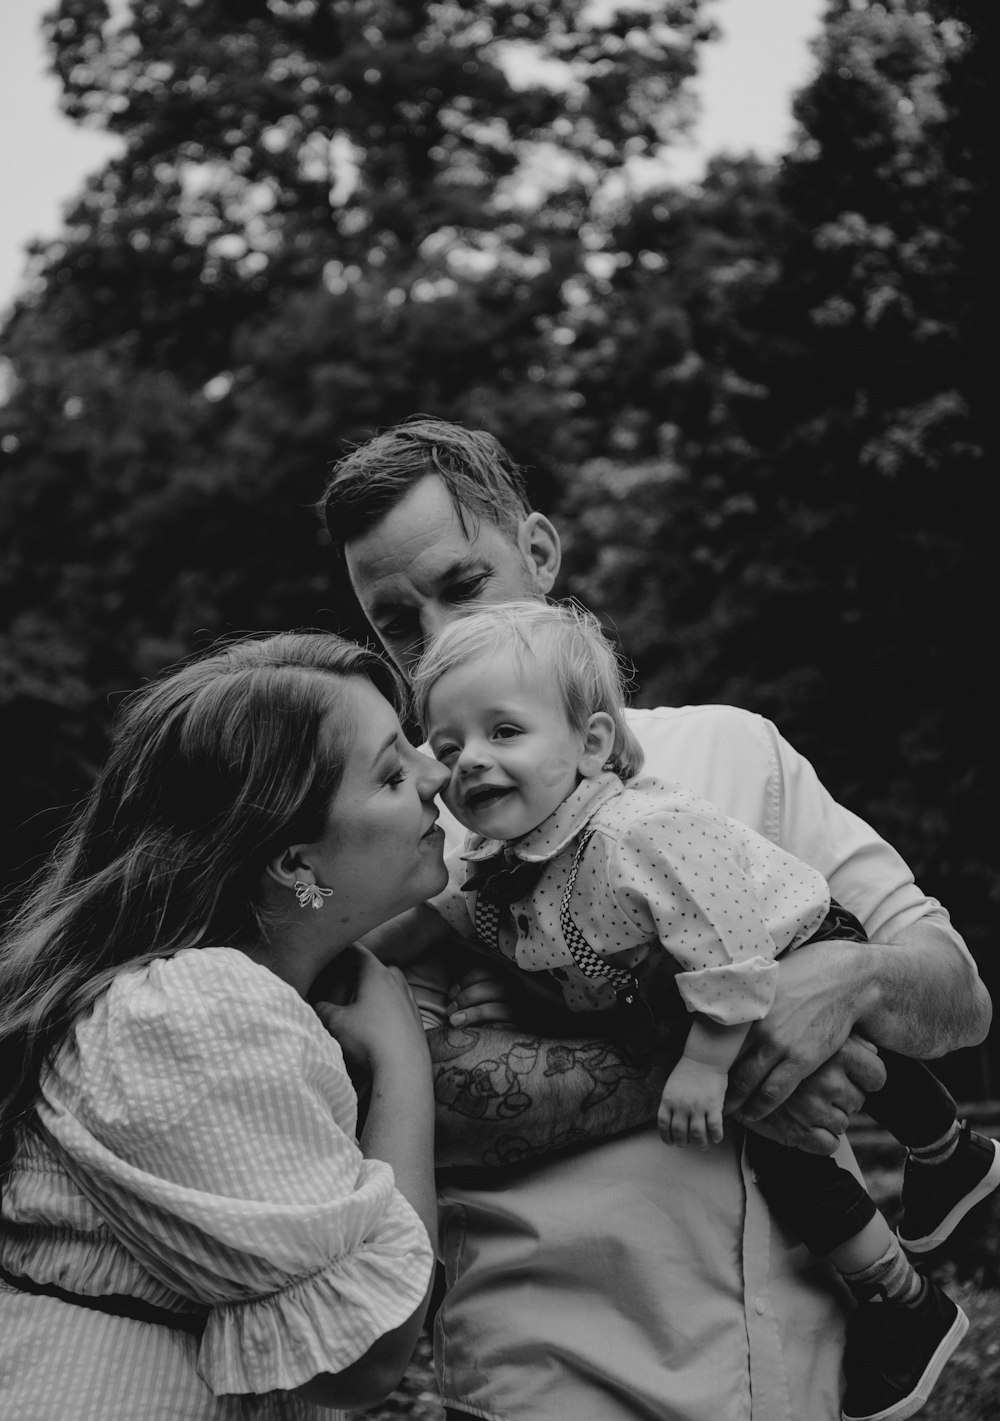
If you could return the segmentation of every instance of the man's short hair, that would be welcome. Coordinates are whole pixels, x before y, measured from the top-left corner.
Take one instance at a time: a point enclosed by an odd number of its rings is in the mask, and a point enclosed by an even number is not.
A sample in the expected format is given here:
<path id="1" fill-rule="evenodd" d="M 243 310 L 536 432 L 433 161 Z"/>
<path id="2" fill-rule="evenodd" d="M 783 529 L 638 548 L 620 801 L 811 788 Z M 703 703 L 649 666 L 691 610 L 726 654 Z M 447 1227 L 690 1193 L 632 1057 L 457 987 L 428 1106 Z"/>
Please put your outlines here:
<path id="1" fill-rule="evenodd" d="M 425 476 L 439 475 L 465 528 L 469 528 L 468 519 L 486 519 L 514 541 L 520 523 L 531 511 L 524 472 L 491 434 L 420 414 L 381 432 L 334 463 L 320 508 L 333 545 L 342 557 L 345 545 L 372 530 Z"/>

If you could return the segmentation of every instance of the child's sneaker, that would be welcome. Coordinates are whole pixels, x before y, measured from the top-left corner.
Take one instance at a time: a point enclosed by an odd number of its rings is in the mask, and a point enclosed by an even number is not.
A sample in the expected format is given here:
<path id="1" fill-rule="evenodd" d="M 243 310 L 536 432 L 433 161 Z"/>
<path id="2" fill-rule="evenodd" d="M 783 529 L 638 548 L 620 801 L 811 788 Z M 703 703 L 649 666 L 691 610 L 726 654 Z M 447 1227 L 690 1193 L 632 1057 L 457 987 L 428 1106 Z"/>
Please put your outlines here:
<path id="1" fill-rule="evenodd" d="M 918 1412 L 929 1397 L 941 1371 L 969 1327 L 967 1315 L 932 1281 L 927 1280 L 927 1296 L 915 1307 L 883 1301 L 862 1302 L 849 1320 L 844 1360 L 846 1385 L 841 1421 L 902 1421 Z"/>
<path id="2" fill-rule="evenodd" d="M 940 1164 L 924 1165 L 908 1158 L 905 1165 L 902 1189 L 902 1214 L 897 1231 L 900 1243 L 907 1252 L 919 1254 L 931 1251 L 943 1244 L 966 1214 L 1000 1185 L 1000 1141 L 971 1132 L 964 1122 L 958 1143 L 951 1156 Z"/>

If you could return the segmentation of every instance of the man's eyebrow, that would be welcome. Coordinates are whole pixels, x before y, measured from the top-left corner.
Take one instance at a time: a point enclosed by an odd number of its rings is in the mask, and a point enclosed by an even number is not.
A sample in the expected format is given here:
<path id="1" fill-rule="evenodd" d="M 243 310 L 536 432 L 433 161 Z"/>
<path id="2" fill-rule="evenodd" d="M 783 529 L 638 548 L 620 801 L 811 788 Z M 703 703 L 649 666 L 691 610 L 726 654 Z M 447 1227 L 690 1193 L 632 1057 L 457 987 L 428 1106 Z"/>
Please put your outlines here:
<path id="1" fill-rule="evenodd" d="M 488 570 L 490 566 L 489 560 L 485 555 L 472 552 L 458 557 L 441 571 L 434 580 L 434 586 L 440 588 L 470 573 Z M 369 618 L 372 622 L 388 620 L 402 614 L 414 614 L 416 609 L 410 603 L 376 599 L 372 603 L 368 613 Z"/>
<path id="2" fill-rule="evenodd" d="M 481 570 L 489 565 L 488 560 L 482 553 L 470 552 L 458 558 L 447 567 L 439 580 L 443 581 L 472 570 Z"/>

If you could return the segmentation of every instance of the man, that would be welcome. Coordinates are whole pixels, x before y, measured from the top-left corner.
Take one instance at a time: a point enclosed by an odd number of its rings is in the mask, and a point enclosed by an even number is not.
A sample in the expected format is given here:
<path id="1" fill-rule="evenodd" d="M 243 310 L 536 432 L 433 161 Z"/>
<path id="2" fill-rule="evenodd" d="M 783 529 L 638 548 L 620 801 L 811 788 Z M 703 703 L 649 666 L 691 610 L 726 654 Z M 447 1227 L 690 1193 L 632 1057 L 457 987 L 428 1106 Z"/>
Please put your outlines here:
<path id="1" fill-rule="evenodd" d="M 664 1075 L 601 1042 L 545 1041 L 508 1027 L 440 1031 L 432 1041 L 437 1071 L 442 1253 L 449 1285 L 436 1324 L 436 1353 L 447 1415 L 498 1421 L 827 1421 L 840 1415 L 840 1353 L 845 1305 L 832 1276 L 771 1220 L 745 1165 L 737 1129 L 708 1153 L 666 1149 L 652 1125 Z M 782 1140 L 824 1153 L 837 1148 L 849 1117 L 884 1076 L 867 1040 L 926 1059 L 981 1040 L 989 1026 L 990 1001 L 942 906 L 922 895 L 896 851 L 830 798 L 811 768 L 766 720 L 734 708 L 709 706 L 629 712 L 651 773 L 680 781 L 823 871 L 835 897 L 863 921 L 872 944 L 830 943 L 802 949 L 780 965 L 777 1000 L 733 1073 L 729 1112 Z M 404 674 L 436 630 L 471 606 L 550 593 L 559 569 L 559 538 L 551 522 L 529 506 L 520 472 L 492 437 L 437 420 L 413 419 L 376 437 L 337 464 L 324 500 L 325 519 L 362 610 Z"/>

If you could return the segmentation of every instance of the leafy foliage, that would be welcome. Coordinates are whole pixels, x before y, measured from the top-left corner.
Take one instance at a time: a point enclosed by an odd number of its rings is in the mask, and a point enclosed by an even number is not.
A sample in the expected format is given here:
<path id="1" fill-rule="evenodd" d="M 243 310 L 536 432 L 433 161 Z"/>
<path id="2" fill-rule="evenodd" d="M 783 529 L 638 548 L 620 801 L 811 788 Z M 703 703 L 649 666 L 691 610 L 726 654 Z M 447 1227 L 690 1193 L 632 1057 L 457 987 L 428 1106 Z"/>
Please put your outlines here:
<path id="1" fill-rule="evenodd" d="M 559 416 L 570 413 L 548 363 L 547 327 L 564 302 L 563 286 L 605 239 L 599 215 L 605 184 L 684 122 L 683 82 L 693 71 L 696 44 L 708 33 L 693 0 L 596 16 L 583 3 L 357 0 L 203 0 L 174 6 L 139 0 L 113 21 L 104 0 L 62 0 L 46 27 L 69 115 L 119 134 L 125 150 L 80 193 L 61 239 L 35 252 L 35 275 L 1 338 L 14 388 L 2 415 L 5 462 L 0 507 L 10 558 L 0 580 L 11 618 L 2 647 L 7 673 L 0 713 L 12 758 L 22 758 L 25 727 L 47 725 L 60 749 L 13 797 L 15 819 L 76 796 L 89 780 L 108 719 L 108 697 L 205 641 L 234 630 L 312 624 L 352 629 L 352 609 L 335 585 L 313 511 L 328 461 L 350 442 L 421 408 L 493 429 L 532 464 L 555 465 L 567 438 Z M 26 858 L 38 847 L 30 830 L 21 834 Z"/>
<path id="2" fill-rule="evenodd" d="M 573 531 L 569 562 L 573 591 L 608 612 L 637 663 L 645 702 L 727 700 L 768 714 L 812 758 L 829 785 L 899 847 L 924 885 L 947 902 L 996 990 L 1000 984 L 986 947 L 1000 887 L 988 818 L 998 790 L 993 730 L 999 709 L 996 678 L 984 676 L 992 576 L 988 545 L 998 525 L 994 403 L 984 398 L 987 335 L 996 314 L 994 264 L 985 257 L 996 177 L 987 177 L 980 122 L 996 18 L 981 9 L 898 1 L 889 5 L 831 4 L 817 54 L 817 75 L 796 101 L 800 136 L 772 178 L 744 162 L 716 163 L 699 195 L 653 194 L 624 215 L 614 299 L 604 304 L 604 403 L 633 454 L 589 463 L 566 492 L 563 514 Z M 988 1087 L 969 1067 L 965 1089 Z"/>
<path id="3" fill-rule="evenodd" d="M 685 84 L 711 31 L 694 0 L 628 6 L 536 0 L 133 0 L 125 17 L 99 0 L 61 0 L 46 26 L 68 113 L 120 135 L 123 152 L 81 191 L 59 240 L 35 252 L 33 277 L 0 339 L 12 390 L 0 414 L 0 520 L 6 541 L 0 716 L 11 817 L 26 861 L 93 773 L 115 695 L 201 643 L 234 630 L 312 624 L 365 633 L 333 571 L 312 510 L 329 460 L 376 428 L 422 409 L 493 431 L 530 470 L 536 494 L 566 531 L 569 588 L 612 621 L 637 665 L 643 701 L 735 701 L 773 717 L 843 799 L 877 825 L 948 905 L 991 976 L 986 942 L 1000 888 L 987 815 L 996 797 L 997 689 L 987 672 L 997 406 L 990 380 L 995 307 L 995 168 L 986 151 L 997 10 L 970 0 L 830 0 L 791 151 L 773 168 L 749 157 L 717 158 L 699 187 L 680 192 L 650 181 L 650 160 L 688 119 Z"/>

